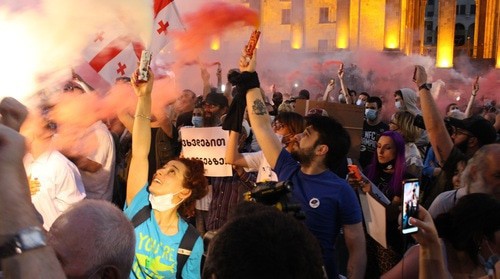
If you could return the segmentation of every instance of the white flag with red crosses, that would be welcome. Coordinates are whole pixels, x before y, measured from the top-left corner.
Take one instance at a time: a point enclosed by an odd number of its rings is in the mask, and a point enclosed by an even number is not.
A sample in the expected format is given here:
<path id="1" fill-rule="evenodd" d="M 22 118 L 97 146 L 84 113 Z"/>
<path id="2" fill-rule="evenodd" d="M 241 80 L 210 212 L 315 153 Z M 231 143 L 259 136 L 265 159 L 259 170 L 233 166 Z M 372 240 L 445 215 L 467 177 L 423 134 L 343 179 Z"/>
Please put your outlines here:
<path id="1" fill-rule="evenodd" d="M 84 80 L 94 88 L 107 90 L 110 86 L 114 84 L 116 79 L 120 77 L 130 77 L 137 66 L 141 53 L 144 48 L 144 44 L 137 38 L 129 37 L 126 26 L 120 26 L 120 23 L 115 25 L 106 27 L 99 31 L 91 38 L 89 38 L 89 44 L 83 54 L 84 58 L 86 62 L 79 66 L 75 70 Z M 168 43 L 170 38 L 168 35 L 171 30 L 180 30 L 183 28 L 182 23 L 179 17 L 173 0 L 154 0 L 153 7 L 153 15 L 154 20 L 152 34 L 151 44 L 149 48 L 153 55 L 153 59 L 163 48 Z"/>

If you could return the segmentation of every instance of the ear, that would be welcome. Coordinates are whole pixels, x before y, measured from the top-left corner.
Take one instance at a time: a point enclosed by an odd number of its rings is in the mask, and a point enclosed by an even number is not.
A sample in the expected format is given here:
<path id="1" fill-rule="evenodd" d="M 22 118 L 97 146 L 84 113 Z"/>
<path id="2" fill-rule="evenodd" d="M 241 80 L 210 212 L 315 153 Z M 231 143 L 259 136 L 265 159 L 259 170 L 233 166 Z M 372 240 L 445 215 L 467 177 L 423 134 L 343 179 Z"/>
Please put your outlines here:
<path id="1" fill-rule="evenodd" d="M 321 155 L 325 155 L 327 154 L 329 150 L 328 146 L 324 144 L 321 144 L 317 146 L 315 151 L 316 153 L 316 155 L 323 156 Z"/>
<path id="2" fill-rule="evenodd" d="M 468 140 L 468 146 L 474 147 L 472 146 L 478 146 L 479 144 L 478 139 L 475 137 L 470 137 Z"/>
<path id="3" fill-rule="evenodd" d="M 117 279 L 121 278 L 120 273 L 117 267 L 109 265 L 102 267 L 101 272 L 100 272 L 102 276 L 100 276 L 100 278 L 111 279 Z"/>
<path id="4" fill-rule="evenodd" d="M 179 194 L 179 197 L 184 200 L 188 198 L 191 194 L 192 193 L 191 189 L 185 188 L 183 188 Z"/>

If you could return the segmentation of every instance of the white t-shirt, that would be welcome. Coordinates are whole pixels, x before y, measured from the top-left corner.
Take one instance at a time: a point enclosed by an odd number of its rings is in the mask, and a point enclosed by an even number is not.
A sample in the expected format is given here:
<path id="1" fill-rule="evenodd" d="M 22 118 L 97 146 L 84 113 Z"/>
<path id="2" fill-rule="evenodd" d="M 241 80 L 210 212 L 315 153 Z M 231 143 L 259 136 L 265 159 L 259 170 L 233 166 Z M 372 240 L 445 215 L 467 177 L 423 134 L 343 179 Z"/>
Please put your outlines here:
<path id="1" fill-rule="evenodd" d="M 71 205 L 84 199 L 86 195 L 81 177 L 77 167 L 63 155 L 59 151 L 46 151 L 35 160 L 31 154 L 26 155 L 24 161 L 27 176 L 38 180 L 40 184 L 40 188 L 38 192 L 31 196 L 31 200 L 38 212 L 42 215 L 44 222 L 44 229 L 49 230 L 55 219 Z"/>
<path id="2" fill-rule="evenodd" d="M 243 156 L 249 168 L 245 168 L 245 171 L 251 172 L 258 171 L 256 182 L 277 181 L 279 180 L 276 174 L 272 169 L 270 165 L 264 155 L 262 151 L 255 152 L 247 153 L 242 153 Z"/>
<path id="3" fill-rule="evenodd" d="M 115 170 L 115 150 L 112 136 L 105 124 L 99 120 L 87 129 L 86 133 L 80 140 L 80 145 L 91 144 L 97 142 L 91 153 L 87 155 L 87 158 L 102 165 L 101 169 L 94 173 L 80 170 L 83 182 L 86 190 L 87 198 L 94 199 L 101 199 L 111 201 L 112 199 Z"/>

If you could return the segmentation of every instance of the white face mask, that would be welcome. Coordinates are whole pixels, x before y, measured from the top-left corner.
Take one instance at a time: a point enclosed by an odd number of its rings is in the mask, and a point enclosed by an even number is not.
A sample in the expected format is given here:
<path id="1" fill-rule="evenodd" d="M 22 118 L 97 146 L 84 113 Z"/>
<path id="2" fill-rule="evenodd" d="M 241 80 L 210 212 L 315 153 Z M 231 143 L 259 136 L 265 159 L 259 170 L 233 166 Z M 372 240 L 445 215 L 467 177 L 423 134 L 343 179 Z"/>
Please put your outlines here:
<path id="1" fill-rule="evenodd" d="M 365 105 L 365 101 L 364 101 L 360 99 L 359 98 L 356 102 L 356 105 L 359 106 L 364 106 Z"/>
<path id="2" fill-rule="evenodd" d="M 149 195 L 149 200 L 153 209 L 162 212 L 169 210 L 176 207 L 178 205 L 183 202 L 183 199 L 174 205 L 173 201 L 173 197 L 182 191 L 182 190 L 175 193 L 171 193 L 157 196 L 152 194 Z"/>
<path id="3" fill-rule="evenodd" d="M 395 107 L 399 110 L 403 109 L 402 108 L 402 104 L 401 101 L 396 101 L 395 103 Z"/>

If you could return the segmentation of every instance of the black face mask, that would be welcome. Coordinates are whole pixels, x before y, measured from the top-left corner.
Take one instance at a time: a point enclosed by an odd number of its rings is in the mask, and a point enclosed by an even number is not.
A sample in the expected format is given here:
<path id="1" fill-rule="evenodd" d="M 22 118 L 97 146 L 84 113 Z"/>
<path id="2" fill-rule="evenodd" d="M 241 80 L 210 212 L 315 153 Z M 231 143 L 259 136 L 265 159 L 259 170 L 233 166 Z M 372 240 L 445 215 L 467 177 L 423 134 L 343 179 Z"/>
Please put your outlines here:
<path id="1" fill-rule="evenodd" d="M 391 160 L 390 161 L 385 163 L 381 163 L 377 162 L 377 168 L 381 169 L 382 170 L 390 170 L 394 169 L 395 165 L 395 159 Z"/>

